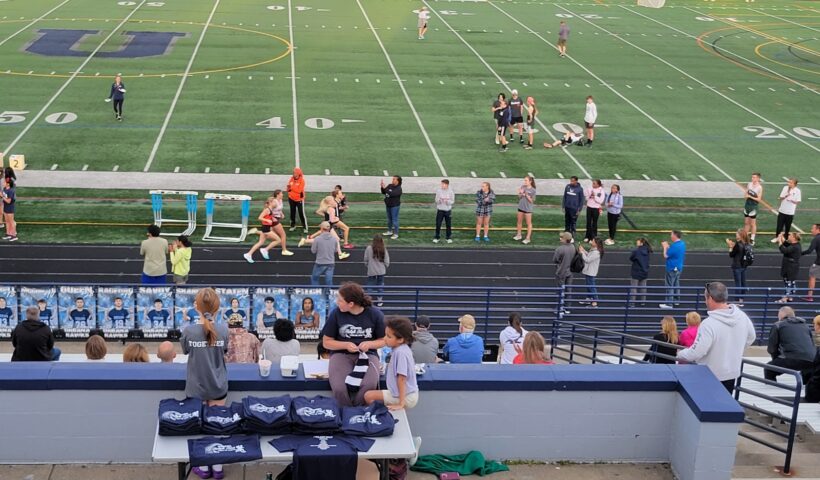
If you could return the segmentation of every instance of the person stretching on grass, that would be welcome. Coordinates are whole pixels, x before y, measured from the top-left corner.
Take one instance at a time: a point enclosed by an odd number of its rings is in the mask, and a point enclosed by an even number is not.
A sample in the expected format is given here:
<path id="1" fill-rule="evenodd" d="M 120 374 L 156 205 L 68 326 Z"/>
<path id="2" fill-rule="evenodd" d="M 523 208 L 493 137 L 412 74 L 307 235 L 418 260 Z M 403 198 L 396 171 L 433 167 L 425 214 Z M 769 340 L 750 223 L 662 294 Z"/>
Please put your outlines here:
<path id="1" fill-rule="evenodd" d="M 565 147 L 574 144 L 581 146 L 582 144 L 583 135 L 579 133 L 576 133 L 570 130 L 565 132 L 562 138 L 555 141 L 551 143 L 547 142 L 544 143 L 544 148 L 551 148 L 559 146 Z"/>
<path id="2" fill-rule="evenodd" d="M 264 259 L 269 259 L 269 250 L 281 242 L 283 256 L 290 256 L 294 254 L 286 248 L 286 235 L 280 221 L 283 217 L 282 208 L 282 191 L 277 189 L 273 192 L 273 196 L 267 199 L 265 207 L 260 214 L 258 218 L 262 223 L 262 228 L 259 234 L 259 240 L 243 257 L 250 263 L 254 263 L 252 256 L 255 251 L 261 249 L 260 251 Z M 266 240 L 271 240 L 267 247 L 262 248 Z"/>

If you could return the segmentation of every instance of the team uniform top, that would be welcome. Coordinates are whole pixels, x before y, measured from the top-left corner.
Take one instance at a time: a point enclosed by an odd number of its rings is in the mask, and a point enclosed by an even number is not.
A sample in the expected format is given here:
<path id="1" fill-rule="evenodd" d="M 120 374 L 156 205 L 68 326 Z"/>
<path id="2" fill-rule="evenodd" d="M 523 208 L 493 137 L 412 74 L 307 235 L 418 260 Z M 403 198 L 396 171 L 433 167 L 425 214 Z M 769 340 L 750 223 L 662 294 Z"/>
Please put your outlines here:
<path id="1" fill-rule="evenodd" d="M 107 316 L 113 328 L 125 328 L 129 317 L 129 311 L 124 308 L 116 309 L 118 308 L 113 308 L 108 311 Z"/>
<path id="2" fill-rule="evenodd" d="M 81 323 L 83 327 L 88 327 L 88 320 L 90 319 L 91 315 L 90 311 L 84 308 L 81 310 L 74 309 L 69 312 L 69 316 L 73 323 L 73 325 L 76 329 Z"/>
<path id="3" fill-rule="evenodd" d="M 272 209 L 266 207 L 263 212 L 263 219 L 262 232 L 266 233 L 271 231 L 273 226 L 278 225 L 279 221 Z"/>
<path id="4" fill-rule="evenodd" d="M 10 326 L 11 319 L 13 318 L 13 310 L 9 307 L 5 307 L 0 309 L 0 326 Z"/>
<path id="5" fill-rule="evenodd" d="M 242 309 L 234 310 L 230 308 L 225 310 L 223 314 L 223 318 L 227 323 L 232 317 L 238 316 L 242 319 L 244 324 L 247 317 L 247 313 Z"/>
<path id="6" fill-rule="evenodd" d="M 53 313 L 51 309 L 47 308 L 39 312 L 39 320 L 47 325 L 51 325 L 51 323 L 53 319 Z"/>
<path id="7" fill-rule="evenodd" d="M 167 322 L 170 317 L 170 313 L 167 309 L 163 309 L 159 311 L 155 310 L 150 310 L 146 315 L 146 319 L 148 320 L 150 328 L 163 328 L 167 327 Z"/>
<path id="8" fill-rule="evenodd" d="M 3 212 L 9 214 L 14 214 L 15 212 L 16 197 L 15 188 L 4 188 L 2 191 L 4 197 L 10 199 L 10 203 L 3 202 Z"/>
<path id="9" fill-rule="evenodd" d="M 747 186 L 747 195 L 751 198 L 747 198 L 744 205 L 744 215 L 751 218 L 755 218 L 757 214 L 757 207 L 758 209 L 760 195 L 762 191 L 762 185 L 755 186 L 751 181 Z"/>
<path id="10" fill-rule="evenodd" d="M 523 121 L 522 106 L 523 108 L 523 101 L 521 97 L 515 98 L 514 97 L 509 100 L 508 104 L 511 112 L 511 118 L 512 123 L 522 123 Z"/>
<path id="11" fill-rule="evenodd" d="M 273 328 L 274 324 L 277 319 L 277 313 L 275 310 L 269 314 L 264 311 L 261 312 L 263 325 L 267 328 Z"/>

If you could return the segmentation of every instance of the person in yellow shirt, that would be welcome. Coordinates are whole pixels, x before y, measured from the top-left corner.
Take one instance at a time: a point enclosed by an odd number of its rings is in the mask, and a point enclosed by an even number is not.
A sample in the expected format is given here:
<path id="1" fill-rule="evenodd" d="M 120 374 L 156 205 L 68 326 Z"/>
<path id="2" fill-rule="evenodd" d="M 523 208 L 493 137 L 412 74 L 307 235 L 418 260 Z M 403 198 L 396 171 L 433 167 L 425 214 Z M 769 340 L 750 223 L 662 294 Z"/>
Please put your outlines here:
<path id="1" fill-rule="evenodd" d="M 170 257 L 172 266 L 173 280 L 176 285 L 183 285 L 187 283 L 190 270 L 190 264 L 192 252 L 192 243 L 186 235 L 181 235 L 169 246 Z"/>

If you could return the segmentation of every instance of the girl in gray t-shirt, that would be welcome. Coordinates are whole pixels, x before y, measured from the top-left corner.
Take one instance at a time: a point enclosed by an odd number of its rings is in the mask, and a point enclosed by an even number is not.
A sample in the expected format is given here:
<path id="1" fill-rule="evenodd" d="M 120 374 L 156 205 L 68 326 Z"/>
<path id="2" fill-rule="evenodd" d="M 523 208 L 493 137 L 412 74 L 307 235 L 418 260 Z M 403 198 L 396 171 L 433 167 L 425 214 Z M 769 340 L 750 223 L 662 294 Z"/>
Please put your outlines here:
<path id="1" fill-rule="evenodd" d="M 526 219 L 527 227 L 527 234 L 521 243 L 528 244 L 531 242 L 532 228 L 532 215 L 536 194 L 536 190 L 534 178 L 528 175 L 524 177 L 524 182 L 518 191 L 519 201 L 518 205 L 516 235 L 512 238 L 517 241 L 522 240 L 522 224 L 524 219 Z"/>

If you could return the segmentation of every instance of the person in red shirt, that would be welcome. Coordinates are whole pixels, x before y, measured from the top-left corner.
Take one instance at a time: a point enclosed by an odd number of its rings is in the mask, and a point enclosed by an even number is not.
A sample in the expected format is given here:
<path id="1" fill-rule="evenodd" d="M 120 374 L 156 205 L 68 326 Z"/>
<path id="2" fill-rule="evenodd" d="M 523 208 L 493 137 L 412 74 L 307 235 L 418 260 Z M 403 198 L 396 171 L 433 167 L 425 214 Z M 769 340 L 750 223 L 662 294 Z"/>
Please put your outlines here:
<path id="1" fill-rule="evenodd" d="M 305 189 L 305 181 L 301 168 L 294 168 L 292 177 L 288 181 L 287 189 L 290 211 L 290 231 L 296 230 L 296 219 L 297 211 L 304 233 L 308 233 L 308 229 L 306 221 L 306 217 L 304 211 Z"/>
<path id="2" fill-rule="evenodd" d="M 543 364 L 548 365 L 554 363 L 545 356 L 545 342 L 541 334 L 537 332 L 531 331 L 526 334 L 522 347 L 516 344 L 515 349 L 520 353 L 513 359 L 513 364 Z"/>

